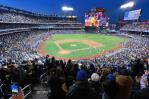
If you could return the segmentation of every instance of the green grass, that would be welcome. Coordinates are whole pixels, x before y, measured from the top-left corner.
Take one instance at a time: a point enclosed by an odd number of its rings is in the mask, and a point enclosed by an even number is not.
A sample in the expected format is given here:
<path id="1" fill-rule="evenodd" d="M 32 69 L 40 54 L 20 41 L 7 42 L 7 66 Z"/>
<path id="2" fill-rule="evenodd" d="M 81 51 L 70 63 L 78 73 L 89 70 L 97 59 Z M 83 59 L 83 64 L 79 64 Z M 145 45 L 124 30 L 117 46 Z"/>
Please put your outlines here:
<path id="1" fill-rule="evenodd" d="M 74 50 L 86 48 L 89 48 L 89 46 L 80 42 L 66 42 L 59 45 L 65 50 Z M 76 45 L 77 46 L 72 46 L 72 45 Z"/>
<path id="2" fill-rule="evenodd" d="M 119 42 L 124 42 L 125 40 L 125 39 L 121 37 L 111 36 L 95 34 L 55 34 L 57 35 L 53 35 L 52 39 L 48 40 L 46 43 L 45 49 L 44 47 L 45 52 L 49 54 L 57 57 L 68 58 L 77 58 L 81 57 L 92 56 L 102 52 L 104 50 L 109 50 L 114 48 L 116 44 L 121 43 Z M 89 40 L 97 42 L 103 45 L 103 46 L 98 49 L 92 48 L 89 46 L 83 43 L 79 42 L 69 42 L 61 43 L 60 45 L 63 49 L 68 50 L 77 50 L 79 51 L 75 51 L 69 54 L 60 54 L 58 53 L 60 50 L 56 44 L 55 45 L 55 41 L 62 40 L 73 40 L 71 39 L 76 40 L 74 39 L 79 40 Z M 81 49 L 83 48 L 88 48 L 90 49 L 79 50 L 77 49 Z M 76 46 L 70 46 L 73 44 L 78 45 Z"/>

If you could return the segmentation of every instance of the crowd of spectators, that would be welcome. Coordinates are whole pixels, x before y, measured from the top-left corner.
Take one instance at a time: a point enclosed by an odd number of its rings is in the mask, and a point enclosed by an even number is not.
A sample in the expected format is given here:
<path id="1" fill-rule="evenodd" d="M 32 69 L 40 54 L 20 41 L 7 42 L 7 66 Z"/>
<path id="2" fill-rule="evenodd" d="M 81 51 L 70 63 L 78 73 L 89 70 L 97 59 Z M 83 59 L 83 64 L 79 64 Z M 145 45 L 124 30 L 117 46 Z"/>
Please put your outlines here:
<path id="1" fill-rule="evenodd" d="M 89 64 L 89 66 L 87 66 L 83 64 L 79 64 L 73 63 L 70 59 L 67 63 L 61 60 L 58 61 L 53 58 L 52 58 L 50 63 L 47 58 L 47 60 L 45 63 L 46 66 L 48 66 L 49 74 L 48 78 L 49 76 L 48 84 L 51 91 L 48 93 L 49 99 L 59 99 L 57 98 L 66 99 L 147 99 L 149 98 L 148 91 L 148 80 L 149 74 L 148 63 L 146 68 L 143 66 L 144 62 L 139 59 L 138 59 L 132 64 L 130 65 L 131 69 L 126 68 L 125 66 L 121 67 L 109 67 L 103 66 L 105 67 L 97 66 L 93 65 L 95 64 Z"/>
<path id="2" fill-rule="evenodd" d="M 23 60 L 28 60 L 33 57 L 38 56 L 37 53 L 37 49 L 39 45 L 39 43 L 43 40 L 48 36 L 51 34 L 46 32 L 45 33 L 42 31 L 44 33 L 41 33 L 41 31 L 29 31 L 27 32 L 23 32 L 8 34 L 0 36 L 0 56 L 2 60 L 4 60 L 8 58 L 10 58 L 14 60 L 14 61 L 18 61 L 19 62 Z"/>
<path id="3" fill-rule="evenodd" d="M 54 57 L 50 58 L 47 54 L 46 58 L 41 59 L 33 58 L 26 61 L 24 66 L 17 64 L 10 59 L 18 60 L 25 57 L 28 53 L 35 51 L 41 39 L 42 40 L 46 37 L 57 32 L 65 32 L 60 30 L 52 31 L 49 33 L 34 32 L 16 33 L 12 35 L 7 35 L 1 36 L 1 49 L 4 50 L 1 55 L 6 57 L 11 56 L 8 60 L 2 63 L 1 60 L 0 77 L 2 85 L 3 92 L 2 96 L 6 98 L 11 96 L 10 86 L 12 82 L 16 82 L 22 87 L 29 83 L 33 84 L 39 82 L 39 78 L 44 71 L 48 71 L 48 86 L 49 90 L 48 97 L 50 99 L 84 99 L 82 98 L 89 99 L 149 99 L 148 91 L 149 93 L 149 65 L 147 60 L 149 53 L 149 38 L 147 37 L 135 35 L 129 35 L 127 42 L 121 43 L 122 47 L 119 51 L 110 53 L 96 58 L 95 60 L 86 60 L 72 61 L 70 60 L 67 62 L 63 60 L 56 60 Z M 7 50 L 7 54 L 3 53 Z"/>
<path id="4" fill-rule="evenodd" d="M 124 66 L 120 67 L 104 66 L 99 65 L 97 66 L 93 64 L 92 63 L 87 66 L 82 63 L 80 64 L 76 62 L 69 60 L 67 62 L 63 60 L 57 60 L 53 57 L 51 58 L 47 55 L 44 61 L 39 60 L 35 59 L 31 61 L 27 61 L 25 66 L 20 66 L 9 60 L 0 68 L 0 73 L 1 84 L 3 84 L 2 89 L 3 94 L 1 94 L 1 97 L 5 97 L 5 99 L 6 99 L 11 96 L 11 94 L 10 85 L 15 82 L 16 83 L 20 86 L 22 87 L 30 83 L 34 84 L 35 83 L 39 82 L 39 79 L 40 75 L 46 71 L 48 71 L 48 86 L 49 90 L 48 97 L 50 99 L 60 99 L 58 98 L 65 99 L 148 99 L 149 97 L 149 86 L 148 88 L 149 82 L 149 69 L 147 61 L 138 59 L 131 63 L 130 68 L 128 68 Z"/>
<path id="5" fill-rule="evenodd" d="M 132 31 L 145 32 L 149 32 L 149 24 L 146 24 L 137 22 L 137 23 L 128 24 L 124 25 L 121 29 L 120 27 L 120 30 L 127 31 Z"/>
<path id="6" fill-rule="evenodd" d="M 55 30 L 51 31 L 51 34 L 80 34 L 85 33 L 85 30 L 83 29 L 79 30 Z"/>
<path id="7" fill-rule="evenodd" d="M 69 18 L 65 16 L 51 15 L 46 15 L 34 13 L 27 11 L 14 8 L 4 6 L 0 5 L 0 14 L 1 12 L 0 19 L 0 23 L 21 23 L 25 24 L 23 23 L 34 24 L 42 24 L 53 23 L 51 22 L 56 23 L 62 23 L 60 24 L 67 23 L 73 23 L 75 22 L 79 24 L 82 24 L 78 22 L 77 21 L 76 18 L 72 19 Z"/>
<path id="8" fill-rule="evenodd" d="M 32 18 L 28 17 L 29 16 L 20 15 L 16 13 L 8 13 L 4 12 L 6 13 L 1 13 L 0 18 L 1 23 L 2 22 L 9 23 L 37 23 L 38 22 L 39 23 L 43 21 Z"/>
<path id="9" fill-rule="evenodd" d="M 99 58 L 96 58 L 96 59 L 99 63 L 104 65 L 104 64 L 108 65 L 119 66 L 117 65 L 122 66 L 123 64 L 127 64 L 128 65 L 131 61 L 137 59 L 135 58 L 146 59 L 148 57 L 149 53 L 149 38 L 147 37 L 142 37 L 134 35 L 125 42 L 121 44 L 122 48 L 119 50 L 115 52 L 112 53 L 114 54 L 104 55 Z"/>

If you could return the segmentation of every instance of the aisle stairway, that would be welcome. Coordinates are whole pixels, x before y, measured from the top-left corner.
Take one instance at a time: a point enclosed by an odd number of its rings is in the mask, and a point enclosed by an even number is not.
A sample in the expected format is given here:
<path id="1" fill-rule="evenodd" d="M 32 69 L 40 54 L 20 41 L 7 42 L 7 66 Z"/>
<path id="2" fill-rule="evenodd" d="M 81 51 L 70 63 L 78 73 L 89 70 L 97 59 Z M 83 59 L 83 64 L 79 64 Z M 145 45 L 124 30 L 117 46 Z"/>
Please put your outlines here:
<path id="1" fill-rule="evenodd" d="M 36 84 L 33 89 L 32 91 L 32 95 L 29 96 L 25 99 L 48 99 L 47 93 L 48 95 L 48 87 L 44 87 L 44 89 L 40 84 Z"/>
<path id="2" fill-rule="evenodd" d="M 48 95 L 49 89 L 47 83 L 47 78 L 48 80 L 47 76 L 48 72 L 43 73 L 40 77 L 40 83 L 34 84 L 32 87 L 32 94 L 28 97 L 25 99 L 48 99 Z"/>

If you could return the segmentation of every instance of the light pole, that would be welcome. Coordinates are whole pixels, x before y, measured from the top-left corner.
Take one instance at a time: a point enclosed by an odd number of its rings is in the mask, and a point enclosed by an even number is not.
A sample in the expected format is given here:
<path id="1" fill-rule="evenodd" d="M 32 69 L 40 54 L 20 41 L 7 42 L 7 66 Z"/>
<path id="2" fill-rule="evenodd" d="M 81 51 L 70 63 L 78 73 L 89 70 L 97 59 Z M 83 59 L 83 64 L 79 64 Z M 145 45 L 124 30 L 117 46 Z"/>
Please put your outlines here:
<path id="1" fill-rule="evenodd" d="M 124 10 L 134 7 L 135 3 L 134 1 L 129 1 L 131 2 L 128 2 L 124 4 L 123 3 L 120 7 L 121 10 Z M 121 20 L 121 15 L 119 15 L 119 20 Z M 121 14 L 123 15 L 122 12 Z"/>
<path id="2" fill-rule="evenodd" d="M 66 12 L 72 12 L 71 15 L 72 16 L 74 9 L 74 8 L 67 6 L 63 6 L 62 9 L 63 13 Z"/>

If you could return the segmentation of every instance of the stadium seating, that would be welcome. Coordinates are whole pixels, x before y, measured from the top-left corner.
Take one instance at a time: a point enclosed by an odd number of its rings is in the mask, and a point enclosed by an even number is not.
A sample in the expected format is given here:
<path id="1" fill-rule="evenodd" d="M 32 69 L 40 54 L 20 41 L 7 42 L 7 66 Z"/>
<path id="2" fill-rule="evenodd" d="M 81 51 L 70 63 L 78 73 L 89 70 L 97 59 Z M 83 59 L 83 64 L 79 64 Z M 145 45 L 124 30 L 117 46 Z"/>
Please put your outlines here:
<path id="1" fill-rule="evenodd" d="M 148 36 L 144 36 L 128 34 L 118 33 L 113 36 L 121 36 L 127 38 L 126 42 L 121 43 L 122 48 L 114 52 L 108 53 L 102 56 L 98 56 L 94 59 L 70 60 L 66 61 L 66 60 L 55 59 L 55 57 L 49 57 L 49 54 L 45 57 L 38 55 L 37 50 L 39 45 L 42 41 L 56 33 L 60 34 L 75 33 L 85 33 L 84 28 L 81 23 L 77 22 L 73 22 L 68 20 L 64 20 L 57 16 L 47 16 L 4 6 L 0 6 L 0 46 L 0 99 L 9 99 L 24 98 L 31 99 L 29 98 L 40 99 L 149 99 L 149 61 L 149 40 Z M 121 28 L 121 30 L 130 31 L 139 31 L 144 32 L 148 31 L 149 25 L 143 25 L 139 24 L 133 25 L 128 24 Z M 18 93 L 12 95 L 11 85 L 15 83 L 18 87 Z"/>
<path id="2" fill-rule="evenodd" d="M 145 24 L 141 22 L 136 22 L 138 23 L 127 24 L 123 26 L 120 30 L 126 31 L 130 31 L 141 32 L 149 32 L 149 24 Z"/>

